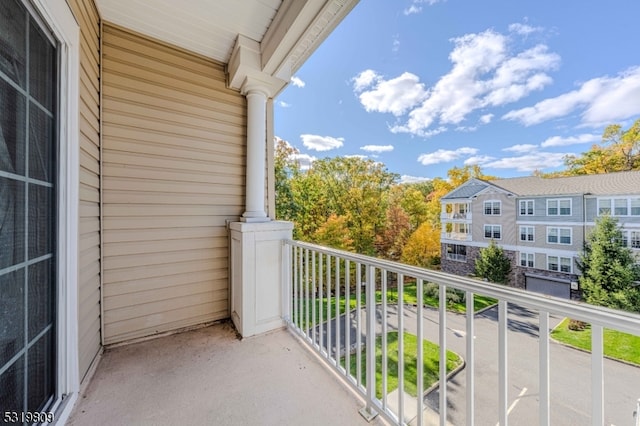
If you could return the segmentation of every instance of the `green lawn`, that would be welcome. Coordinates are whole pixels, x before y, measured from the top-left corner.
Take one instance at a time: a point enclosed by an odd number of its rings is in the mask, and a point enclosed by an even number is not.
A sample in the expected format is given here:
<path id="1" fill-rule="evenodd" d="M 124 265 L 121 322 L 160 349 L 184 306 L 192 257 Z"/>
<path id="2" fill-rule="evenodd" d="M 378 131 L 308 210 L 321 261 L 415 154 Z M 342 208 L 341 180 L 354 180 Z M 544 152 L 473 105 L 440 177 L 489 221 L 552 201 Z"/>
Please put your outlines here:
<path id="1" fill-rule="evenodd" d="M 312 319 L 311 324 L 318 324 L 320 319 L 321 312 L 323 322 L 327 320 L 330 312 L 329 318 L 334 318 L 336 314 L 336 301 L 334 296 L 330 300 L 330 307 L 327 306 L 327 297 L 320 299 L 316 299 L 316 310 L 315 321 L 312 313 L 313 303 L 309 305 L 309 317 Z M 415 282 L 405 284 L 403 290 L 404 304 L 417 305 L 417 287 Z M 474 295 L 474 308 L 475 312 L 497 303 L 497 300 L 484 296 L 478 295 Z M 452 301 L 450 300 L 447 307 L 449 311 L 460 313 L 466 313 L 466 303 L 463 301 Z M 425 290 L 423 300 L 425 305 L 438 309 L 439 303 L 438 297 L 431 296 L 429 291 Z M 396 304 L 398 300 L 397 289 L 387 289 L 387 304 Z M 295 315 L 297 325 L 301 324 L 303 329 L 307 327 L 305 319 L 306 313 L 306 299 L 301 299 L 303 313 L 301 322 Z M 355 289 L 350 291 L 349 305 L 351 310 L 355 309 L 356 305 L 356 298 Z M 346 307 L 344 293 L 342 293 L 338 302 L 341 315 L 344 312 Z M 382 303 L 382 291 L 376 290 L 376 303 Z M 361 306 L 364 307 L 366 295 L 364 289 L 361 292 Z"/>
<path id="2" fill-rule="evenodd" d="M 417 393 L 417 336 L 404 332 L 403 336 L 404 342 L 404 387 L 406 392 L 415 397 Z M 423 340 L 424 360 L 423 390 L 427 389 L 439 379 L 439 346 L 429 341 Z M 398 332 L 388 332 L 387 337 L 388 353 L 388 377 L 387 392 L 391 392 L 398 387 Z M 378 398 L 382 398 L 382 336 L 377 336 L 376 341 L 376 394 Z M 447 351 L 447 373 L 461 365 L 462 360 L 455 352 Z M 355 354 L 350 356 L 350 371 L 353 376 L 357 370 L 357 358 Z M 366 385 L 366 347 L 362 353 L 362 377 Z M 344 366 L 344 357 L 340 362 Z"/>
<path id="3" fill-rule="evenodd" d="M 604 329 L 604 345 L 603 349 L 605 356 L 616 359 L 622 360 L 640 365 L 640 337 L 608 329 Z M 591 351 L 591 329 L 587 328 L 581 331 L 573 331 L 568 329 L 569 318 L 565 318 L 553 331 L 551 335 L 555 340 L 587 351 Z"/>

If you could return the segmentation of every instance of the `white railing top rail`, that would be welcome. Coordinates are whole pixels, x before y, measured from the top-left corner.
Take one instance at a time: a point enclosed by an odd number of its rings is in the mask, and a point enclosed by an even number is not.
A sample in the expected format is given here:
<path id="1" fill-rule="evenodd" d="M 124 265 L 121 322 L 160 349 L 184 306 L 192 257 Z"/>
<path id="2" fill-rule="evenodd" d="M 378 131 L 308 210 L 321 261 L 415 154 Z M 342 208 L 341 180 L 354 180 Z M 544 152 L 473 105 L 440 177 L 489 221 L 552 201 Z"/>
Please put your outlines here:
<path id="1" fill-rule="evenodd" d="M 299 241 L 285 240 L 284 244 L 305 248 L 355 262 L 416 278 L 421 279 L 461 290 L 475 293 L 542 311 L 561 315 L 593 324 L 640 336 L 640 315 L 591 305 L 585 303 L 548 296 L 511 287 L 481 281 L 474 279 L 408 265 L 400 263 L 344 251 L 309 243 Z"/>

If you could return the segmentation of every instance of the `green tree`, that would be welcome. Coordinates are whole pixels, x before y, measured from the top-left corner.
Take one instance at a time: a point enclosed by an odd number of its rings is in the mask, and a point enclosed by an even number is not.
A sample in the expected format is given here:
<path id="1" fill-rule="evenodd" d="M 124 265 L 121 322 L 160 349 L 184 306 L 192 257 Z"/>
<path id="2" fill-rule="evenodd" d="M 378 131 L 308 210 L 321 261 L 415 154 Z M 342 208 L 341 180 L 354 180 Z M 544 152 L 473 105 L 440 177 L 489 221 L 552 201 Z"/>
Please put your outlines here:
<path id="1" fill-rule="evenodd" d="M 565 157 L 566 169 L 560 172 L 552 173 L 546 176 L 567 176 L 593 174 L 607 173 L 640 169 L 640 119 L 637 119 L 629 129 L 624 130 L 620 124 L 614 124 L 607 126 L 603 133 L 601 143 L 593 145 L 590 150 L 578 155 L 569 155 Z"/>
<path id="2" fill-rule="evenodd" d="M 417 266 L 432 268 L 440 263 L 440 231 L 438 227 L 434 227 L 431 223 L 425 222 L 409 237 L 403 249 L 401 258 L 402 262 L 412 265 Z"/>
<path id="3" fill-rule="evenodd" d="M 320 226 L 314 233 L 313 239 L 316 243 L 341 250 L 352 251 L 353 249 L 353 242 L 349 236 L 347 225 L 347 221 L 345 217 L 332 214 L 325 223 Z"/>
<path id="4" fill-rule="evenodd" d="M 578 255 L 578 266 L 582 274 L 579 279 L 581 286 L 584 300 L 588 303 L 618 309 L 640 312 L 640 290 L 635 283 L 639 276 L 638 270 L 631 249 L 623 245 L 623 234 L 616 220 L 607 215 L 597 219 L 594 229 L 588 234 L 583 251 Z"/>
<path id="5" fill-rule="evenodd" d="M 487 248 L 481 249 L 478 257 L 475 262 L 476 274 L 481 277 L 491 282 L 496 283 L 506 284 L 508 280 L 511 269 L 511 262 L 504 252 L 505 251 L 492 240 Z"/>

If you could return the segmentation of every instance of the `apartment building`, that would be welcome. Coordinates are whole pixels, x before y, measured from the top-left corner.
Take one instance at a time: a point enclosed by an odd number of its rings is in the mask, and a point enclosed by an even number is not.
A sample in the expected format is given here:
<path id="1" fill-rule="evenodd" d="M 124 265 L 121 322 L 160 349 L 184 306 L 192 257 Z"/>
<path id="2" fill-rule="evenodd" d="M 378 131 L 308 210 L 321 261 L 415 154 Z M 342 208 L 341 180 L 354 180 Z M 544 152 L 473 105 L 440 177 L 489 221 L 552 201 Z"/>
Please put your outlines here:
<path id="1" fill-rule="evenodd" d="M 486 181 L 472 178 L 442 198 L 441 223 L 442 271 L 463 275 L 473 274 L 479 251 L 493 241 L 502 247 L 512 262 L 512 271 L 508 282 L 511 286 L 565 298 L 579 298 L 578 271 L 576 259 L 590 230 L 599 216 L 612 215 L 622 228 L 624 244 L 640 254 L 640 172 L 631 171 L 606 174 L 551 178 L 534 176 Z"/>

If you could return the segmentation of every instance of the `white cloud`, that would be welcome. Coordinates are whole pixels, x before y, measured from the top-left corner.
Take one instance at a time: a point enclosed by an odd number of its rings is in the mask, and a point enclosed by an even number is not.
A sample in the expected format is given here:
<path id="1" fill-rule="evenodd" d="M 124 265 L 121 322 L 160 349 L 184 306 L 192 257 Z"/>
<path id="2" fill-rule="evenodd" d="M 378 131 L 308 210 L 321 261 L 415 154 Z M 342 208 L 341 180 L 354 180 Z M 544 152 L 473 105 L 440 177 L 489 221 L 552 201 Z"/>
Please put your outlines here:
<path id="1" fill-rule="evenodd" d="M 432 87 L 427 90 L 416 75 L 406 72 L 394 79 L 386 80 L 377 75 L 375 88 L 360 93 L 360 100 L 367 111 L 390 112 L 397 116 L 408 114 L 406 121 L 393 125 L 390 130 L 395 133 L 403 132 L 425 137 L 430 136 L 430 127 L 451 124 L 460 124 L 472 112 L 490 106 L 500 106 L 520 100 L 532 92 L 541 90 L 552 82 L 548 72 L 557 68 L 560 62 L 560 56 L 549 51 L 547 46 L 540 44 L 520 52 L 512 52 L 512 37 L 488 30 L 477 34 L 468 34 L 451 40 L 455 46 L 449 56 L 453 68 Z M 493 116 L 485 113 L 482 120 L 490 120 Z M 359 87 L 363 90 L 371 84 Z M 357 83 L 363 79 L 356 78 Z"/>
<path id="2" fill-rule="evenodd" d="M 389 152 L 394 150 L 394 147 L 391 145 L 367 145 L 360 147 L 360 149 L 369 152 L 381 153 L 384 152 Z"/>
<path id="3" fill-rule="evenodd" d="M 365 70 L 353 79 L 354 83 L 354 91 L 359 94 L 359 99 L 367 112 L 374 112 L 391 113 L 397 116 L 401 115 L 424 99 L 426 92 L 423 84 L 419 82 L 419 77 L 411 73 L 406 72 L 395 78 L 386 80 L 381 76 L 371 70 Z"/>
<path id="4" fill-rule="evenodd" d="M 436 164 L 453 161 L 467 155 L 475 155 L 478 151 L 478 149 L 469 147 L 463 147 L 455 150 L 448 150 L 440 149 L 434 152 L 426 154 L 422 154 L 418 157 L 418 161 L 423 165 L 427 165 Z"/>
<path id="5" fill-rule="evenodd" d="M 344 138 L 336 138 L 329 136 L 323 136 L 307 134 L 302 134 L 301 139 L 305 147 L 311 150 L 322 151 L 326 151 L 342 147 L 344 142 Z"/>
<path id="6" fill-rule="evenodd" d="M 308 170 L 311 166 L 313 162 L 317 160 L 317 158 L 308 154 L 294 154 L 290 157 L 295 161 L 297 161 L 299 165 L 301 170 Z"/>
<path id="7" fill-rule="evenodd" d="M 348 158 L 355 158 L 364 159 L 369 158 L 365 155 L 353 154 L 349 155 L 346 155 L 343 157 Z"/>
<path id="8" fill-rule="evenodd" d="M 363 90 L 373 84 L 379 77 L 377 73 L 370 69 L 368 69 L 361 72 L 355 77 L 352 78 L 354 89 L 354 91 L 359 92 Z"/>
<path id="9" fill-rule="evenodd" d="M 577 110 L 581 110 L 582 126 L 599 127 L 614 122 L 618 122 L 640 114 L 640 67 L 632 67 L 613 77 L 606 76 L 592 79 L 585 82 L 577 89 L 553 98 L 549 98 L 539 102 L 533 106 L 511 111 L 504 115 L 503 119 L 520 121 L 524 125 L 528 126 L 563 117 L 572 113 Z"/>
<path id="10" fill-rule="evenodd" d="M 538 147 L 537 145 L 531 144 L 518 144 L 505 148 L 503 148 L 502 151 L 521 153 L 529 152 L 537 149 Z"/>
<path id="11" fill-rule="evenodd" d="M 481 166 L 485 168 L 508 169 L 514 169 L 520 172 L 531 172 L 536 170 L 540 170 L 558 167 L 564 164 L 564 157 L 570 154 L 562 153 L 540 152 L 534 152 L 532 153 L 515 157 L 509 157 L 485 163 Z"/>
<path id="12" fill-rule="evenodd" d="M 288 103 L 283 101 L 279 101 L 278 104 L 280 107 L 287 108 L 291 106 L 292 105 Z"/>
<path id="13" fill-rule="evenodd" d="M 537 32 L 542 32 L 544 29 L 541 27 L 533 27 L 529 25 L 525 24 L 517 23 L 513 23 L 515 24 L 510 24 L 508 28 L 510 32 L 525 36 Z"/>
<path id="14" fill-rule="evenodd" d="M 400 183 L 416 183 L 423 182 L 431 180 L 431 178 L 423 177 L 418 177 L 407 175 L 402 175 L 400 179 Z"/>
<path id="15" fill-rule="evenodd" d="M 474 156 L 470 157 L 464 161 L 464 165 L 481 165 L 491 161 L 495 160 L 495 157 L 493 157 L 485 155 L 477 155 L 479 156 Z"/>
<path id="16" fill-rule="evenodd" d="M 480 117 L 479 121 L 484 124 L 489 124 L 494 116 L 494 114 L 485 114 Z"/>
<path id="17" fill-rule="evenodd" d="M 404 9 L 403 13 L 406 15 L 414 14 L 419 13 L 422 11 L 422 7 L 418 5 L 423 4 L 433 5 L 437 3 L 447 1 L 445 0 L 413 0 L 413 2 L 410 7 Z"/>
<path id="18" fill-rule="evenodd" d="M 588 143 L 596 142 L 601 140 L 601 136 L 596 134 L 579 134 L 581 135 L 568 137 L 554 136 L 547 139 L 541 143 L 541 147 L 565 146 L 570 145 Z"/>
<path id="19" fill-rule="evenodd" d="M 292 76 L 291 79 L 291 83 L 295 86 L 301 88 L 305 87 L 306 83 L 298 77 L 296 76 Z"/>

